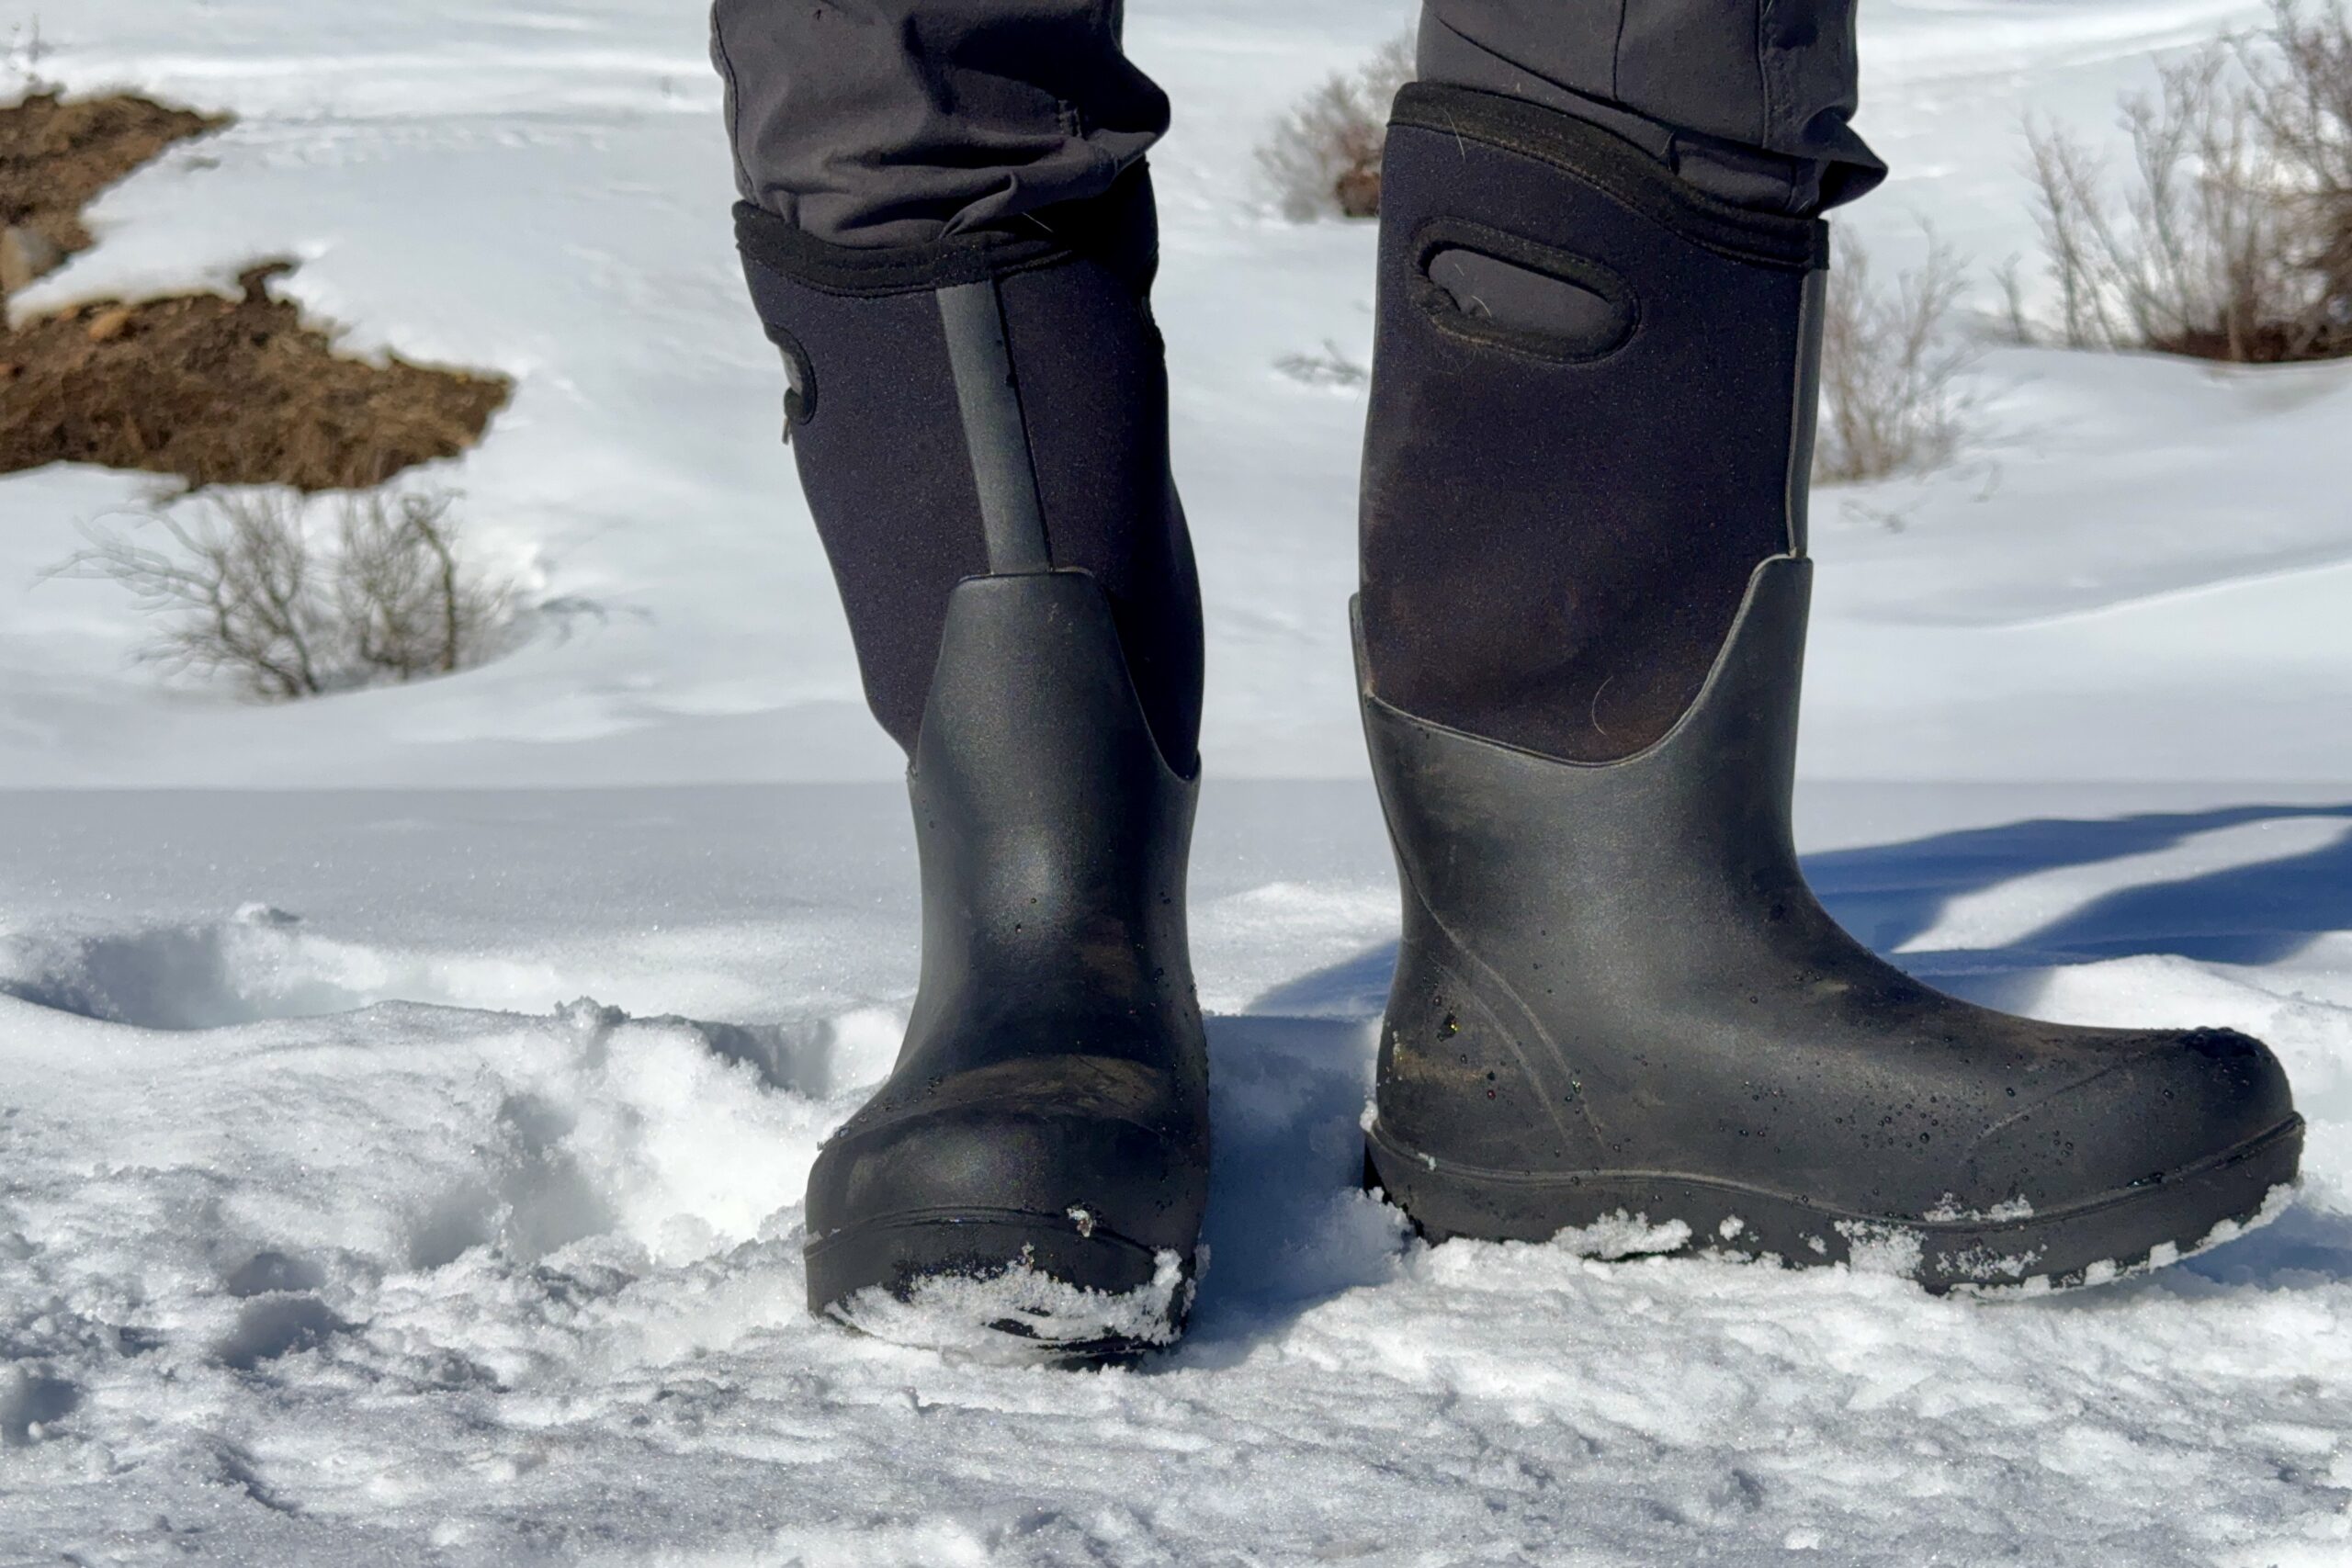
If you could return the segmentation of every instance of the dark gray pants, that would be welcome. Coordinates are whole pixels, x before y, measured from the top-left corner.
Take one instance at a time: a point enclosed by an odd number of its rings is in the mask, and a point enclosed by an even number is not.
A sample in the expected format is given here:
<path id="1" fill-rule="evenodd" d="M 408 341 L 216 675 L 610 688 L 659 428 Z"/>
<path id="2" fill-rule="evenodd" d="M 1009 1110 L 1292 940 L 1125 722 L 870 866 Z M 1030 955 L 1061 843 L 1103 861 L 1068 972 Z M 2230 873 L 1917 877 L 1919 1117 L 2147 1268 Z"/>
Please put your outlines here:
<path id="1" fill-rule="evenodd" d="M 1050 205 L 1100 195 L 1168 129 L 1168 98 L 1122 53 L 1123 0 L 716 0 L 713 54 L 726 83 L 738 177 L 744 197 L 820 240 L 863 246 L 911 244 L 1000 225 Z M 1694 185 L 1748 207 L 1805 214 L 1855 197 L 1877 183 L 1884 170 L 1848 123 L 1857 103 L 1853 0 L 1427 0 L 1418 45 L 1423 77 L 1512 94 L 1586 118 L 1640 144 Z"/>

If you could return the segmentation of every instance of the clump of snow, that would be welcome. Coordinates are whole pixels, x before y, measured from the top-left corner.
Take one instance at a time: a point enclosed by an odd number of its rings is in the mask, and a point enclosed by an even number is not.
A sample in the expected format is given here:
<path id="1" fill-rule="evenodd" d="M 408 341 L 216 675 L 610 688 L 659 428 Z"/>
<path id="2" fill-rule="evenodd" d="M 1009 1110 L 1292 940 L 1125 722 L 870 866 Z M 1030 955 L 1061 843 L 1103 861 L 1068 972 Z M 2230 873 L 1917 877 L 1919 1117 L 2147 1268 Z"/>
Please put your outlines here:
<path id="1" fill-rule="evenodd" d="M 2021 1283 L 2029 1278 L 2043 1254 L 2039 1247 L 2020 1253 L 2001 1253 L 1986 1247 L 1951 1250 L 1939 1248 L 1935 1260 L 1947 1274 L 1960 1276 L 1965 1282 L 1954 1287 L 1962 1292 L 1982 1288 L 1985 1283 L 2005 1280 Z"/>
<path id="2" fill-rule="evenodd" d="M 1981 1209 L 1970 1208 L 1963 1205 L 1955 1194 L 1948 1193 L 1936 1205 L 1928 1210 L 1922 1217 L 1934 1223 L 1975 1222 L 2003 1223 L 2029 1219 L 2035 1212 L 2031 1203 L 2021 1195 Z"/>
<path id="3" fill-rule="evenodd" d="M 1855 1272 L 1913 1279 L 1918 1274 L 1924 1257 L 1924 1234 L 1914 1227 L 1869 1222 L 1842 1220 L 1834 1223 L 1833 1228 L 1849 1242 L 1849 1265 Z"/>
<path id="4" fill-rule="evenodd" d="M 1080 1288 L 1051 1277 L 1024 1258 L 1001 1272 L 978 1276 L 938 1276 L 922 1280 L 904 1298 L 872 1286 L 830 1309 L 845 1325 L 885 1341 L 990 1362 L 1012 1364 L 1051 1360 L 1071 1348 L 1110 1345 L 1125 1348 L 1173 1344 L 1195 1288 L 1178 1253 L 1164 1249 L 1156 1255 L 1153 1279 L 1127 1292 L 1109 1292 Z"/>
<path id="5" fill-rule="evenodd" d="M 1565 1228 L 1553 1238 L 1551 1245 L 1571 1254 L 1605 1260 L 1678 1252 L 1689 1246 L 1692 1233 L 1688 1223 L 1677 1218 L 1653 1224 L 1645 1214 L 1634 1214 L 1621 1209 L 1585 1226 Z"/>
<path id="6" fill-rule="evenodd" d="M 27 1360 L 0 1369 L 0 1447 L 25 1448 L 47 1439 L 51 1426 L 72 1414 L 80 1402 L 81 1392 L 70 1382 L 49 1375 L 43 1367 Z"/>

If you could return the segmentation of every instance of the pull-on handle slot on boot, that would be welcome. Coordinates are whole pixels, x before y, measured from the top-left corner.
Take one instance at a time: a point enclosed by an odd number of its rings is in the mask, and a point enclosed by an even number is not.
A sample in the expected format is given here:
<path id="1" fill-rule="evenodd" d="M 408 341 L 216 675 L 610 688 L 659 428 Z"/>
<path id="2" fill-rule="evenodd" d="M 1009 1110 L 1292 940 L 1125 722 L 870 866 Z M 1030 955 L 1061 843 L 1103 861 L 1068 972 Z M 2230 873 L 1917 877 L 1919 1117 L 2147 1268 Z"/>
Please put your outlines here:
<path id="1" fill-rule="evenodd" d="M 1444 331 L 1494 346 L 1560 362 L 1583 363 L 1604 358 L 1626 344 L 1639 325 L 1640 310 L 1635 292 L 1618 272 L 1590 258 L 1479 223 L 1441 219 L 1421 225 L 1416 234 L 1414 289 L 1422 310 Z"/>

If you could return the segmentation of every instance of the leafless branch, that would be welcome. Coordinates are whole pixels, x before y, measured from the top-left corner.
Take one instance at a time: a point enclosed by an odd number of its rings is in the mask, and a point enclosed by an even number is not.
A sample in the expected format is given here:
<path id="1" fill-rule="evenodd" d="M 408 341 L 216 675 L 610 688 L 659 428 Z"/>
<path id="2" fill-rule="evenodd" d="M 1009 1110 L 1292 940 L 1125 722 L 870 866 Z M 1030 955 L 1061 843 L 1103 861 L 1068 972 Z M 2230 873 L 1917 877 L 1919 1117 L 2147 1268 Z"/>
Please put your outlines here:
<path id="1" fill-rule="evenodd" d="M 254 698 L 284 702 L 369 684 L 458 671 L 496 656 L 510 644 L 516 619 L 515 589 L 468 564 L 447 495 L 380 492 L 342 499 L 331 530 L 316 525 L 313 507 L 290 491 L 205 492 L 181 503 L 160 502 L 129 526 L 87 527 L 85 547 L 51 574 L 118 582 L 162 628 L 140 652 L 175 673 L 231 676 Z"/>
<path id="2" fill-rule="evenodd" d="M 2120 199 L 2102 162 L 2064 128 L 2030 121 L 2026 133 L 2045 254 L 2057 295 L 2060 336 L 2072 346 L 2155 349 L 2229 361 L 2268 362 L 2352 355 L 2352 27 L 2340 5 L 2310 18 L 2290 0 L 2278 0 L 2269 25 L 2253 36 L 2223 39 L 2160 68 L 2156 91 L 2125 97 L 2122 122 L 2132 155 Z"/>
<path id="3" fill-rule="evenodd" d="M 1298 222 L 1335 215 L 1359 219 L 1378 215 L 1387 116 L 1397 92 L 1415 78 L 1413 39 L 1408 35 L 1393 39 L 1353 73 L 1336 73 L 1279 118 L 1257 153 L 1261 168 L 1284 216 Z"/>
<path id="4" fill-rule="evenodd" d="M 1965 434 L 1970 405 L 1962 376 L 1975 355 L 1955 327 L 1955 309 L 1963 288 L 1964 270 L 1957 254 L 1929 231 L 1926 258 L 1886 286 L 1876 277 L 1864 250 L 1841 237 L 1827 287 L 1821 367 L 1822 408 L 1815 460 L 1815 480 L 1826 483 L 1866 480 L 1938 467 L 1952 458 Z"/>

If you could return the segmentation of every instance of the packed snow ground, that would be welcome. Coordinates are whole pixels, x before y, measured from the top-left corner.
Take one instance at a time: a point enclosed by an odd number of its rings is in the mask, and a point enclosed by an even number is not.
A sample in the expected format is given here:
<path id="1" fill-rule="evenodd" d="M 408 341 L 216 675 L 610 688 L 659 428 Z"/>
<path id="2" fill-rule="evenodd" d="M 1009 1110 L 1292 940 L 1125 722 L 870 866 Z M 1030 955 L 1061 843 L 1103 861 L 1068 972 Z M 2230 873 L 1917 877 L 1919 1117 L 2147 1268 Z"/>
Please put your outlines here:
<path id="1" fill-rule="evenodd" d="M 2217 810 L 2182 788 L 1825 785 L 1807 797 L 1815 876 L 1854 928 L 1972 994 L 2069 1018 L 2218 1021 L 2275 1040 L 2313 1121 L 2311 1190 L 2276 1225 L 2170 1272 L 2087 1294 L 1996 1306 L 1931 1300 L 1901 1280 L 1696 1262 L 1582 1260 L 1559 1248 L 1408 1243 L 1396 1214 L 1355 1190 L 1371 1032 L 1395 926 L 1373 805 L 1362 785 L 1262 783 L 1211 790 L 1197 881 L 1199 957 L 1215 1050 L 1216 1142 L 1210 1265 L 1188 1342 L 1138 1370 L 1086 1375 L 978 1364 L 862 1340 L 803 1315 L 798 1198 L 815 1145 L 888 1065 L 911 980 L 910 854 L 892 793 L 856 785 L 558 793 L 14 796 L 0 969 L 0 1562 L 1124 1563 L 1768 1562 L 1808 1546 L 1830 1562 L 2341 1563 L 2352 1556 L 2352 804 L 2318 795 Z"/>
<path id="2" fill-rule="evenodd" d="M 1367 349 L 1369 231 L 1276 222 L 1250 191 L 1250 145 L 1281 104 L 1406 24 L 1393 0 L 1133 0 L 1132 42 L 1180 106 L 1159 168 L 1179 458 L 1210 597 L 1213 694 L 1194 931 L 1217 1075 L 1213 1258 L 1188 1343 L 1137 1370 L 1086 1376 L 990 1367 L 865 1342 L 801 1314 L 799 1193 L 815 1146 L 888 1066 L 913 978 L 911 865 L 892 753 L 865 720 L 830 586 L 775 429 L 781 375 L 741 300 L 726 233 L 726 165 L 695 6 L 613 0 L 541 11 L 441 4 L 0 0 L 0 38 L 39 17 L 49 78 L 167 93 L 243 118 L 110 193 L 92 214 L 104 242 L 18 306 L 220 283 L 258 254 L 302 257 L 292 291 L 367 344 L 511 372 L 520 391 L 481 449 L 447 470 L 481 537 L 560 609 L 522 655 L 460 679 L 269 710 L 158 686 L 111 589 L 33 579 L 147 481 L 84 469 L 0 479 L 0 1562 L 893 1563 L 2012 1562 L 2300 1565 L 2352 1563 L 2352 371 L 2260 372 L 2011 350 L 1987 355 L 1969 459 L 1948 474 L 1824 496 L 1801 837 L 1838 912 L 1883 952 L 1971 996 L 2073 1021 L 2233 1024 L 2277 1044 L 2312 1122 L 2306 1193 L 2272 1228 L 2109 1292 L 1996 1307 L 1932 1301 L 1899 1280 L 1414 1242 L 1354 1185 L 1372 1035 L 1395 932 L 1394 895 L 1358 754 L 1343 625 L 1361 394 L 1285 378 L 1283 355 Z M 1900 173 L 1851 222 L 1895 262 L 1923 217 L 1986 265 L 2031 244 L 2015 126 L 2025 107 L 2097 127 L 2160 49 L 2256 14 L 2214 0 L 1866 0 L 1867 129 Z"/>

